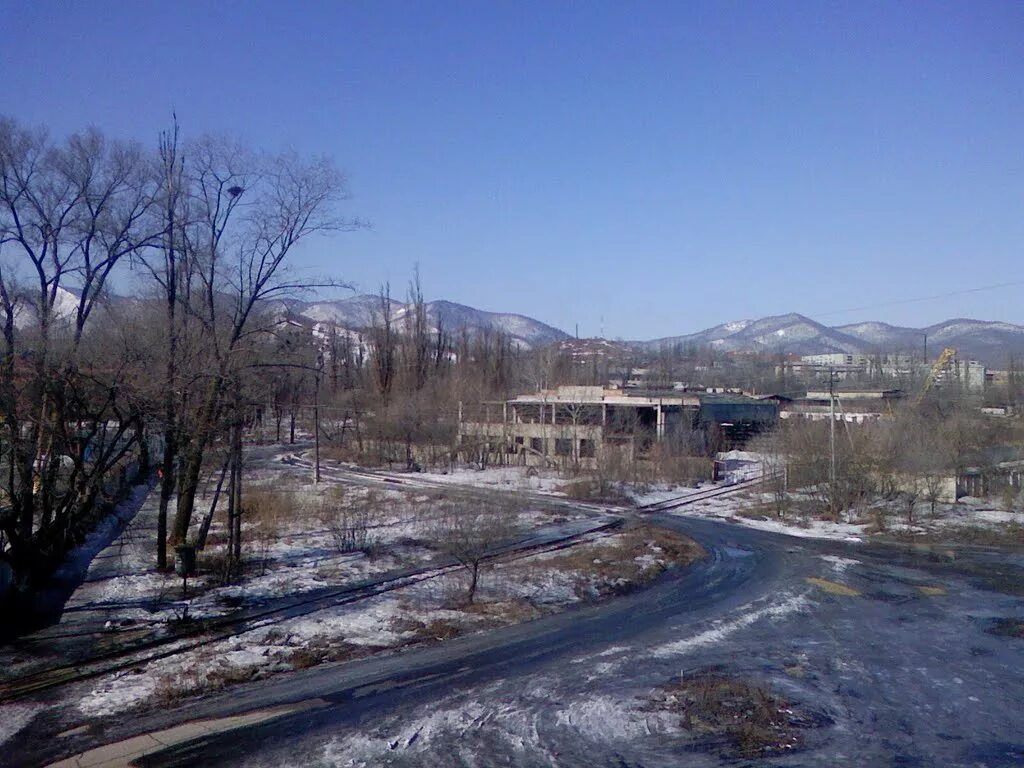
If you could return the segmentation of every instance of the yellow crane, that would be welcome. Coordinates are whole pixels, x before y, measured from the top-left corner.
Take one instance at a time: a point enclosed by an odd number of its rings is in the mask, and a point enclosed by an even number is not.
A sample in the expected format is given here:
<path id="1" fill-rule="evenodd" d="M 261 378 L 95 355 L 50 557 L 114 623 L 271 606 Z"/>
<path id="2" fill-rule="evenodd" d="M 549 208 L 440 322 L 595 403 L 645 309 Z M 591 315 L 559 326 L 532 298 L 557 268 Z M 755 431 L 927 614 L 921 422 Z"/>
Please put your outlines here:
<path id="1" fill-rule="evenodd" d="M 958 351 L 955 348 L 945 347 L 931 368 L 927 376 L 924 384 L 914 404 L 920 405 L 923 400 L 932 387 L 937 377 L 956 356 Z"/>

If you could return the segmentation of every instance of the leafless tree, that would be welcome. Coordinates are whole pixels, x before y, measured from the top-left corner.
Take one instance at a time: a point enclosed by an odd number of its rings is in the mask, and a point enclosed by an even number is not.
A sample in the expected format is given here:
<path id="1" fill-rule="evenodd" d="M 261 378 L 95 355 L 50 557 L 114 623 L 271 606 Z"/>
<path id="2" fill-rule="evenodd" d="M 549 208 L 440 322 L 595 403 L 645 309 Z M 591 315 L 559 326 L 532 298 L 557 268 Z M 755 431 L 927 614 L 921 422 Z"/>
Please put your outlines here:
<path id="1" fill-rule="evenodd" d="M 313 235 L 352 227 L 352 223 L 338 218 L 333 206 L 344 194 L 344 179 L 328 160 L 302 160 L 293 155 L 262 156 L 223 140 L 203 139 L 191 148 L 185 174 L 189 181 L 191 213 L 184 240 L 185 250 L 194 266 L 187 311 L 204 335 L 208 358 L 196 404 L 188 442 L 182 446 L 182 465 L 178 479 L 178 498 L 171 540 L 183 542 L 188 532 L 206 451 L 215 437 L 231 392 L 237 392 L 250 341 L 262 331 L 260 308 L 266 301 L 308 286 L 289 277 L 286 261 L 297 244 Z"/>
<path id="2" fill-rule="evenodd" d="M 7 543 L 2 556 L 24 582 L 53 562 L 76 537 L 77 521 L 92 511 L 109 482 L 109 477 L 127 455 L 143 456 L 142 402 L 131 394 L 131 367 L 138 359 L 130 345 L 112 346 L 98 355 L 89 333 L 94 316 L 105 305 L 109 277 L 158 234 L 147 227 L 154 195 L 145 158 L 137 144 L 109 141 L 95 129 L 72 135 L 62 143 L 52 142 L 44 131 L 27 129 L 6 118 L 0 120 L 0 424 L 9 464 L 4 492 L 11 506 L 0 521 Z"/>
<path id="3" fill-rule="evenodd" d="M 489 557 L 493 557 L 499 545 L 506 544 L 515 531 L 516 507 L 506 499 L 496 497 L 493 501 L 465 503 L 451 501 L 447 503 L 440 517 L 434 538 L 440 550 L 461 564 L 468 573 L 468 585 L 465 599 L 467 604 L 473 604 L 478 589 L 481 571 Z"/>

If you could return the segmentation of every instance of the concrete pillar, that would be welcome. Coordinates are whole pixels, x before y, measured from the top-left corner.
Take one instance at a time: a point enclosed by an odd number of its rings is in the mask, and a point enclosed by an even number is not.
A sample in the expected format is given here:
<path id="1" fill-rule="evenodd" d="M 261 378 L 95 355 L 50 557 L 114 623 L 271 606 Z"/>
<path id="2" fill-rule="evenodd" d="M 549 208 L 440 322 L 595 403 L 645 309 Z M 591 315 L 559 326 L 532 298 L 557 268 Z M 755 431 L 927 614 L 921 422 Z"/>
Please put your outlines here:
<path id="1" fill-rule="evenodd" d="M 656 435 L 658 440 L 663 440 L 665 433 L 665 413 L 660 402 L 656 407 Z"/>

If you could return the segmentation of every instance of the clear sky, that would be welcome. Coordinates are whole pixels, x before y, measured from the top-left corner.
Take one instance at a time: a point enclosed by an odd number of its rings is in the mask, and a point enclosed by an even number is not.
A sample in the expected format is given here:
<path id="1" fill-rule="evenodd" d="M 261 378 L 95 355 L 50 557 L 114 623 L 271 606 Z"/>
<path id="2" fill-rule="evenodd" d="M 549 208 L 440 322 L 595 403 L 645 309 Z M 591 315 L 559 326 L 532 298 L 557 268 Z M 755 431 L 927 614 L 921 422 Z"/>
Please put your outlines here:
<path id="1" fill-rule="evenodd" d="M 230 133 L 261 147 L 331 154 L 351 179 L 347 213 L 372 221 L 373 229 L 307 245 L 298 257 L 304 267 L 374 289 L 385 279 L 401 291 L 418 261 L 427 294 L 491 310 L 520 312 L 583 334 L 624 338 L 647 338 L 693 331 L 728 320 L 798 311 L 832 324 L 868 319 L 919 325 L 959 315 L 1024 323 L 1023 285 L 910 303 L 890 303 L 1024 278 L 1024 2 L 522 2 L 149 2 L 63 2 L 0 0 L 0 112 L 63 134 L 93 123 L 111 134 L 153 142 L 175 109 L 186 133 Z"/>

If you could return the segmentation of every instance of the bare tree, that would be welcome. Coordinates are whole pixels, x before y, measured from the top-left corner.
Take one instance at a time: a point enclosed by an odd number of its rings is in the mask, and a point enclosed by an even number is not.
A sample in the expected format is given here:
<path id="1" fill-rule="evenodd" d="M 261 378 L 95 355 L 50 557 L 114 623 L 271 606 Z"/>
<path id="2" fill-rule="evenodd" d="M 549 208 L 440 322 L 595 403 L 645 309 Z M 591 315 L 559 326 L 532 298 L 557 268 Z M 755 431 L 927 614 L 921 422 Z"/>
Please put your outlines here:
<path id="1" fill-rule="evenodd" d="M 183 541 L 188 533 L 206 450 L 215 437 L 230 391 L 237 391 L 237 379 L 244 366 L 250 340 L 265 330 L 258 309 L 268 300 L 309 286 L 289 279 L 286 261 L 296 245 L 311 235 L 348 228 L 355 224 L 338 219 L 333 204 L 343 196 L 344 180 L 330 162 L 320 159 L 305 161 L 291 155 L 264 157 L 227 142 L 206 139 L 193 146 L 186 172 L 189 179 L 192 212 L 184 244 L 195 270 L 187 310 L 204 335 L 208 358 L 192 418 L 192 431 L 182 450 L 182 466 L 178 481 L 178 499 L 171 540 Z"/>
<path id="2" fill-rule="evenodd" d="M 109 277 L 158 234 L 147 228 L 153 196 L 144 156 L 136 144 L 108 141 L 95 129 L 71 136 L 62 143 L 52 143 L 44 131 L 24 129 L 11 119 L 0 119 L 0 373 L 0 442 L 7 444 L 8 469 L 4 494 L 11 505 L 0 521 L 7 542 L 0 556 L 9 562 L 23 585 L 51 565 L 81 532 L 78 522 L 90 514 L 126 455 L 146 456 L 141 401 L 131 393 L 129 368 L 139 359 L 129 343 L 99 351 L 91 342 L 92 317 L 105 302 Z"/>
<path id="3" fill-rule="evenodd" d="M 398 341 L 393 322 L 393 304 L 390 292 L 390 283 L 385 283 L 379 290 L 379 312 L 375 317 L 375 321 L 369 332 L 370 352 L 370 362 L 374 376 L 374 382 L 383 408 L 387 408 L 397 372 L 397 349 Z"/>
<path id="4" fill-rule="evenodd" d="M 481 571 L 488 559 L 495 555 L 500 545 L 507 543 L 515 531 L 516 507 L 506 499 L 496 497 L 493 501 L 482 505 L 478 502 L 448 502 L 443 509 L 434 537 L 440 550 L 451 557 L 466 569 L 469 575 L 466 597 L 466 604 L 473 604 L 478 589 Z"/>

